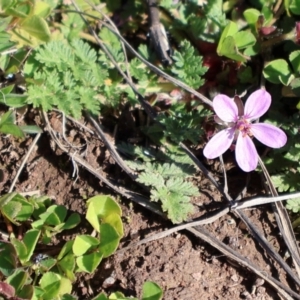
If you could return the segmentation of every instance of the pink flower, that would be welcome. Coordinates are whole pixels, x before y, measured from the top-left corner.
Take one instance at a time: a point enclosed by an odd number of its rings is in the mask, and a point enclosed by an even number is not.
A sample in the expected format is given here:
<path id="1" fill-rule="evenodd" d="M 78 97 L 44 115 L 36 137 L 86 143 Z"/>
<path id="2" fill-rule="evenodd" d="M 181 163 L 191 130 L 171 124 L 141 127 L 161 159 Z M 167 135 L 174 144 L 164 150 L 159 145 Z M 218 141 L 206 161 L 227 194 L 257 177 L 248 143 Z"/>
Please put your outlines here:
<path id="1" fill-rule="evenodd" d="M 238 96 L 232 99 L 225 95 L 221 94 L 217 95 L 213 100 L 213 107 L 217 116 L 216 119 L 220 119 L 227 127 L 215 135 L 207 144 L 204 149 L 204 156 L 210 159 L 213 159 L 223 154 L 230 147 L 234 140 L 236 140 L 235 152 L 236 160 L 241 169 L 248 173 L 257 167 L 258 161 L 258 154 L 252 139 L 253 136 L 268 147 L 279 148 L 285 145 L 287 140 L 286 134 L 280 129 L 275 126 L 269 124 L 257 123 L 252 124 L 251 122 L 259 118 L 269 109 L 271 102 L 271 95 L 266 91 L 261 89 L 252 93 L 247 100 L 244 109 L 242 102 Z"/>

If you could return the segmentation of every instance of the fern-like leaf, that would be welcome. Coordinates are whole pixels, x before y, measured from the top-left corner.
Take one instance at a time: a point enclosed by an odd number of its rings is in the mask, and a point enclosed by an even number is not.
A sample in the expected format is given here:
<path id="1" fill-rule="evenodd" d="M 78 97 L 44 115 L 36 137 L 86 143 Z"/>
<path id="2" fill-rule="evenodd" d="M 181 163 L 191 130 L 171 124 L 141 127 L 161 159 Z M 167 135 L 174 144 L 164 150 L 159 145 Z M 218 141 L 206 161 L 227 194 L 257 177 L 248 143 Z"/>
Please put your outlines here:
<path id="1" fill-rule="evenodd" d="M 172 57 L 175 63 L 171 70 L 174 75 L 178 78 L 183 81 L 188 85 L 194 88 L 198 88 L 203 85 L 204 81 L 201 77 L 207 72 L 207 68 L 202 65 L 202 57 L 198 55 L 196 51 L 186 39 L 185 41 L 181 42 L 180 46 L 181 50 L 179 51 L 175 51 Z"/>
<path id="2" fill-rule="evenodd" d="M 163 211 L 167 212 L 169 219 L 174 223 L 180 223 L 186 220 L 189 214 L 193 212 L 193 207 L 190 201 L 190 197 L 198 195 L 198 190 L 190 183 L 185 181 L 181 178 L 172 178 L 167 180 L 165 185 L 162 187 L 157 187 L 151 191 L 151 200 L 156 201 L 161 201 Z"/>

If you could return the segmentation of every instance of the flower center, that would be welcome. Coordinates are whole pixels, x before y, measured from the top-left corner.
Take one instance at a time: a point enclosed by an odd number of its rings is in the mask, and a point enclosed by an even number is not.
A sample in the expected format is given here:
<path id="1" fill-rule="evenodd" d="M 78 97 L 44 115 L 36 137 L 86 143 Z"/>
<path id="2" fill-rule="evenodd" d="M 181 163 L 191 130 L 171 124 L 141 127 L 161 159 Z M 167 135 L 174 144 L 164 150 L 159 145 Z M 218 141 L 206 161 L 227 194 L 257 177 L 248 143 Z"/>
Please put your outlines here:
<path id="1" fill-rule="evenodd" d="M 247 122 L 249 121 L 242 117 L 237 121 L 236 125 L 236 129 L 240 131 L 243 137 L 247 136 L 246 135 L 250 136 L 254 136 L 253 135 L 251 131 L 251 123 Z"/>

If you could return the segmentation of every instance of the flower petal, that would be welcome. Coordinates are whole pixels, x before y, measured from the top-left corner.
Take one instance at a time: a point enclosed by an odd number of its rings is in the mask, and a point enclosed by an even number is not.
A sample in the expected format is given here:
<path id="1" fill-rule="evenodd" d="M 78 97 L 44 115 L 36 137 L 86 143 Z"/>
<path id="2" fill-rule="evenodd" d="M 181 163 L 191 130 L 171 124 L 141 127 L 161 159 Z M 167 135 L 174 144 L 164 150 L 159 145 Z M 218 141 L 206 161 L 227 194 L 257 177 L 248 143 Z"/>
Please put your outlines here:
<path id="1" fill-rule="evenodd" d="M 204 156 L 208 158 L 209 159 L 213 159 L 221 155 L 229 148 L 232 143 L 233 142 L 235 129 L 233 128 L 228 128 L 219 132 L 209 141 L 205 147 L 203 152 Z"/>
<path id="2" fill-rule="evenodd" d="M 257 151 L 253 142 L 251 138 L 247 135 L 243 137 L 244 136 L 240 133 L 237 139 L 235 151 L 236 160 L 239 166 L 243 171 L 248 172 L 252 171 L 253 170 L 257 167 L 258 161 L 258 156 Z"/>
<path id="3" fill-rule="evenodd" d="M 278 148 L 282 147 L 286 144 L 287 140 L 287 136 L 286 135 L 282 130 L 275 126 L 270 124 L 256 123 L 258 124 L 252 124 L 251 127 L 251 131 L 253 134 L 255 138 L 256 138 L 262 143 L 272 148 Z"/>
<path id="4" fill-rule="evenodd" d="M 224 121 L 227 122 L 235 122 L 238 116 L 238 110 L 237 106 L 233 100 L 227 96 L 223 94 L 218 94 L 213 100 L 213 106 L 214 110 L 219 118 Z"/>
<path id="5" fill-rule="evenodd" d="M 262 89 L 261 89 L 252 93 L 247 100 L 245 104 L 245 111 L 244 109 L 245 114 L 245 118 L 249 120 L 253 120 L 258 118 L 262 116 L 269 108 L 271 104 L 271 95 L 266 91 Z"/>

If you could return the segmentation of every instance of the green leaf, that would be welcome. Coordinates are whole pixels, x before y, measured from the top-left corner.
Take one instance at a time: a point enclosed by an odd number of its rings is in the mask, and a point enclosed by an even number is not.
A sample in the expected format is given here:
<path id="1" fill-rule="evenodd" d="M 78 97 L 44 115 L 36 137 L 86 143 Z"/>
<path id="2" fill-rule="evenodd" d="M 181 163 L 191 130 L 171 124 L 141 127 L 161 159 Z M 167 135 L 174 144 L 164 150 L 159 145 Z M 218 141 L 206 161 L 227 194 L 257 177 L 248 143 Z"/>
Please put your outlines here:
<path id="1" fill-rule="evenodd" d="M 76 262 L 78 266 L 81 271 L 90 273 L 94 272 L 100 263 L 103 257 L 102 253 L 98 252 L 92 252 L 94 253 L 87 254 L 76 258 Z"/>
<path id="2" fill-rule="evenodd" d="M 162 299 L 163 293 L 162 289 L 156 283 L 152 282 L 146 282 L 143 284 L 142 295 L 142 300 L 160 300 Z"/>
<path id="3" fill-rule="evenodd" d="M 272 61 L 267 64 L 266 65 L 263 70 L 263 74 L 266 79 L 272 83 L 279 84 L 281 83 L 285 85 L 289 85 L 289 84 L 293 79 L 292 73 L 290 68 L 287 62 L 283 59 L 278 59 Z"/>
<path id="4" fill-rule="evenodd" d="M 39 263 L 40 268 L 44 271 L 49 271 L 50 269 L 56 265 L 57 261 L 56 259 L 52 258 L 48 258 L 41 260 Z"/>
<path id="5" fill-rule="evenodd" d="M 21 290 L 17 291 L 17 296 L 21 298 L 22 299 L 32 299 L 34 291 L 34 287 L 31 285 L 25 285 Z"/>
<path id="6" fill-rule="evenodd" d="M 75 258 L 73 254 L 69 254 L 65 256 L 58 262 L 58 267 L 60 268 L 67 278 L 71 280 L 71 281 L 75 281 L 76 279 L 76 278 L 73 272 L 74 272 L 75 266 Z"/>
<path id="7" fill-rule="evenodd" d="M 61 298 L 61 300 L 78 300 L 78 298 L 69 294 L 64 294 Z"/>
<path id="8" fill-rule="evenodd" d="M 17 215 L 19 214 L 22 209 L 22 205 L 20 202 L 16 201 L 10 201 L 2 207 L 1 211 L 4 216 L 13 223 L 17 225 L 19 225 L 19 224 L 16 220 Z"/>
<path id="9" fill-rule="evenodd" d="M 294 51 L 289 55 L 289 59 L 293 67 L 293 69 L 295 73 L 300 71 L 300 50 L 296 50 L 298 51 Z"/>
<path id="10" fill-rule="evenodd" d="M 51 272 L 46 272 L 41 278 L 39 283 L 41 288 L 45 291 L 43 298 L 45 300 L 52 300 L 56 298 L 59 295 L 61 283 L 61 276 L 55 273 Z"/>
<path id="11" fill-rule="evenodd" d="M 15 108 L 19 108 L 24 106 L 26 105 L 26 101 L 28 96 L 26 95 L 13 94 L 3 95 L 0 91 L 0 103 L 4 104 L 9 107 Z"/>
<path id="12" fill-rule="evenodd" d="M 238 49 L 243 49 L 247 47 L 249 47 L 255 45 L 256 41 L 256 39 L 254 35 L 249 31 L 242 31 L 238 32 L 233 36 L 236 44 L 235 44 Z"/>
<path id="13" fill-rule="evenodd" d="M 290 3 L 289 8 L 292 13 L 296 15 L 300 15 L 300 1 L 298 0 L 291 0 Z"/>
<path id="14" fill-rule="evenodd" d="M 238 27 L 237 24 L 231 21 L 229 21 L 227 25 L 224 29 L 220 38 L 217 49 L 217 53 L 220 55 L 222 55 L 223 51 L 223 44 L 225 40 L 227 37 L 231 37 L 235 35 L 238 31 Z"/>
<path id="15" fill-rule="evenodd" d="M 16 216 L 16 220 L 19 221 L 24 221 L 28 220 L 31 216 L 33 212 L 34 208 L 32 204 L 27 201 L 26 198 L 25 198 L 19 194 L 18 194 L 13 198 L 12 202 L 17 202 L 21 204 L 22 205 L 22 209 L 21 210 Z"/>
<path id="16" fill-rule="evenodd" d="M 108 300 L 107 296 L 103 293 L 102 293 L 98 295 L 91 300 Z"/>
<path id="17" fill-rule="evenodd" d="M 51 34 L 48 26 L 46 21 L 40 17 L 36 15 L 33 15 L 28 17 L 20 24 L 22 29 L 27 32 L 32 36 L 44 42 L 49 42 L 51 37 Z"/>
<path id="18" fill-rule="evenodd" d="M 138 80 L 141 81 L 147 80 L 147 73 L 149 72 L 148 69 L 139 59 L 135 58 L 130 61 L 130 72 L 133 77 Z"/>
<path id="19" fill-rule="evenodd" d="M 98 239 L 88 235 L 77 235 L 75 238 L 74 243 L 72 247 L 73 252 L 76 256 L 80 256 L 84 254 L 94 247 L 99 245 L 100 241 Z"/>
<path id="20" fill-rule="evenodd" d="M 10 40 L 10 34 L 9 34 L 5 32 L 0 32 L 0 53 L 10 49 L 16 44 L 12 42 Z M 2 25 L 0 22 L 0 26 Z"/>
<path id="21" fill-rule="evenodd" d="M 200 77 L 206 74 L 207 68 L 202 65 L 202 58 L 197 52 L 195 48 L 186 40 L 185 40 L 180 43 L 180 51 L 175 51 L 172 57 L 175 62 L 171 70 L 172 73 L 176 75 L 176 77 L 183 81 L 188 85 L 189 85 L 193 88 L 198 88 L 204 84 L 204 79 Z"/>
<path id="22" fill-rule="evenodd" d="M 36 15 L 40 17 L 45 18 L 51 13 L 51 7 L 44 1 L 42 1 L 39 0 L 35 2 L 34 9 L 34 15 Z"/>
<path id="23" fill-rule="evenodd" d="M 17 262 L 17 254 L 15 249 L 12 244 L 2 243 L 0 241 L 0 251 L 1 255 L 0 264 L 0 272 L 6 277 L 10 276 L 15 270 L 17 266 L 16 264 Z"/>
<path id="24" fill-rule="evenodd" d="M 32 204 L 27 201 L 24 197 L 18 194 L 14 193 L 10 194 L 6 194 L 8 195 L 5 197 L 0 198 L 0 208 L 2 209 L 2 213 L 10 220 L 14 223 L 16 223 L 16 221 L 23 221 L 28 220 L 31 215 L 32 214 L 34 209 Z"/>
<path id="25" fill-rule="evenodd" d="M 66 255 L 70 253 L 71 253 L 74 242 L 74 240 L 70 240 L 66 242 L 61 249 L 61 250 L 58 256 L 57 257 L 58 260 L 60 260 Z"/>
<path id="26" fill-rule="evenodd" d="M 53 205 L 49 207 L 45 213 L 40 214 L 40 216 L 39 216 L 46 224 L 55 226 L 58 225 L 59 225 L 64 222 L 64 220 L 67 214 L 67 210 L 65 206 L 61 205 Z"/>
<path id="27" fill-rule="evenodd" d="M 72 213 L 68 219 L 66 221 L 62 227 L 61 230 L 65 230 L 74 228 L 80 223 L 81 219 L 79 214 L 77 213 Z"/>
<path id="28" fill-rule="evenodd" d="M 15 192 L 10 193 L 4 194 L 4 195 L 0 197 L 0 208 L 1 210 L 3 206 L 11 201 L 12 201 L 12 199 L 18 194 Z"/>
<path id="29" fill-rule="evenodd" d="M 101 220 L 105 218 L 111 214 L 116 214 L 120 216 L 122 215 L 122 212 L 120 206 L 110 197 L 105 195 L 101 195 L 99 196 L 95 196 L 89 199 L 87 202 L 88 209 L 87 210 L 86 218 L 90 223 L 96 231 L 100 232 L 100 228 Z"/>
<path id="30" fill-rule="evenodd" d="M 0 126 L 6 123 L 14 123 L 15 121 L 15 116 L 13 111 L 11 110 L 8 111 L 2 115 L 1 116 L 0 122 Z"/>
<path id="31" fill-rule="evenodd" d="M 34 286 L 34 294 L 32 300 L 36 300 L 43 299 L 43 296 L 45 292 L 43 289 L 37 286 Z"/>
<path id="32" fill-rule="evenodd" d="M 27 249 L 27 252 L 26 255 L 21 259 L 25 262 L 29 261 L 35 249 L 37 243 L 40 236 L 40 230 L 35 229 L 31 229 L 26 232 L 23 239 L 24 245 L 25 245 Z"/>
<path id="33" fill-rule="evenodd" d="M 60 282 L 59 295 L 63 295 L 71 293 L 72 289 L 72 285 L 71 281 L 68 278 L 62 277 L 60 278 Z"/>
<path id="34" fill-rule="evenodd" d="M 241 53 L 239 53 L 235 40 L 233 36 L 227 36 L 223 41 L 221 45 L 219 42 L 220 48 L 218 45 L 218 53 L 221 57 L 222 55 L 234 60 L 242 62 L 246 62 L 247 60 L 246 56 L 245 58 Z"/>
<path id="35" fill-rule="evenodd" d="M 18 291 L 21 290 L 28 279 L 29 275 L 28 273 L 22 270 L 18 269 L 13 273 L 13 274 L 6 279 L 6 282 L 13 286 L 17 292 Z"/>
<path id="36" fill-rule="evenodd" d="M 10 134 L 14 136 L 19 138 L 23 138 L 25 136 L 23 131 L 16 125 L 12 123 L 5 123 L 0 126 L 0 132 L 4 133 L 5 134 Z"/>
<path id="37" fill-rule="evenodd" d="M 300 198 L 297 198 L 293 199 L 287 200 L 286 207 L 287 209 L 292 211 L 294 213 L 299 213 L 300 209 Z"/>
<path id="38" fill-rule="evenodd" d="M 101 224 L 100 229 L 100 243 L 99 248 L 104 258 L 108 257 L 109 256 L 113 253 L 114 253 L 118 246 L 121 238 L 115 228 L 109 224 L 104 223 L 106 224 Z"/>
<path id="39" fill-rule="evenodd" d="M 161 201 L 163 211 L 167 212 L 169 219 L 174 223 L 180 223 L 186 220 L 189 214 L 193 212 L 193 207 L 190 202 L 190 197 L 199 195 L 198 189 L 191 183 L 183 181 L 181 178 L 175 178 L 177 177 L 168 179 L 164 187 L 151 190 L 151 200 L 156 201 Z"/>
<path id="40" fill-rule="evenodd" d="M 19 126 L 19 127 L 24 133 L 31 134 L 36 134 L 41 133 L 43 132 L 41 128 L 35 125 L 25 125 L 23 126 Z"/>
<path id="41" fill-rule="evenodd" d="M 111 300 L 138 300 L 137 298 L 127 297 L 125 297 L 123 293 L 119 292 L 113 292 L 115 293 L 111 293 L 108 299 Z"/>
<path id="42" fill-rule="evenodd" d="M 112 213 L 108 215 L 108 216 L 103 219 L 103 223 L 108 224 L 110 224 L 117 232 L 120 238 L 124 235 L 123 226 L 123 224 L 120 215 L 116 213 Z"/>
<path id="43" fill-rule="evenodd" d="M 254 27 L 255 27 L 258 19 L 261 14 L 259 11 L 253 8 L 252 8 L 245 10 L 243 13 L 244 16 L 248 24 L 253 26 Z"/>

